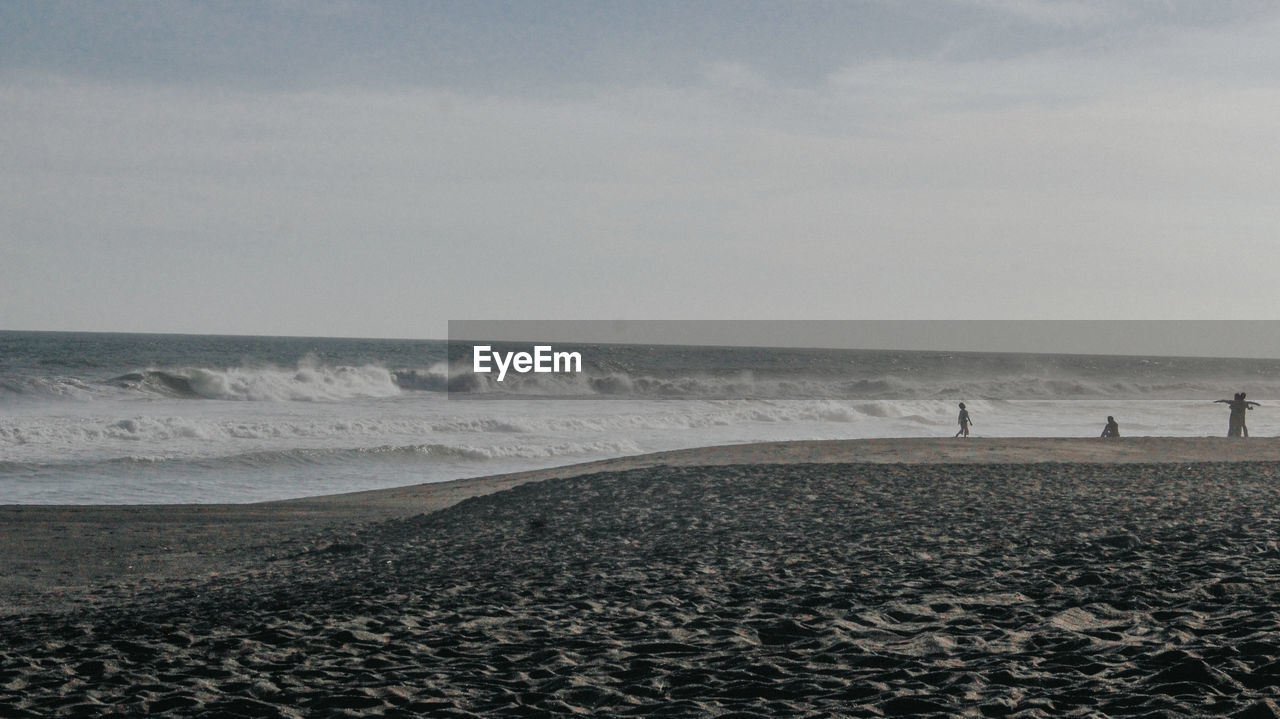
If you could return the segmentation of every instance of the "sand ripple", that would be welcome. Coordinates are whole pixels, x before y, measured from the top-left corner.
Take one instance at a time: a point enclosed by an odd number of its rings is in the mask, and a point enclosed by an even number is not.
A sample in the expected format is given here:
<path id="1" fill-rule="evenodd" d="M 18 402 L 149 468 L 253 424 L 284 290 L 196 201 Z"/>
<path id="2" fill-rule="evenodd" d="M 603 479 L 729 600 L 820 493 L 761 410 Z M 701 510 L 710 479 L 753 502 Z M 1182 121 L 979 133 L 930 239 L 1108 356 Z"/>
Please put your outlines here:
<path id="1" fill-rule="evenodd" d="M 0 619 L 0 714 L 13 717 L 100 714 L 188 716 L 556 716 L 820 717 L 825 716 L 1280 716 L 1280 464 L 1243 463 L 1181 465 L 806 465 L 644 469 L 541 482 L 470 500 L 443 512 L 389 523 L 277 562 L 275 571 L 229 578 L 195 590 L 173 590 L 98 610 Z"/>

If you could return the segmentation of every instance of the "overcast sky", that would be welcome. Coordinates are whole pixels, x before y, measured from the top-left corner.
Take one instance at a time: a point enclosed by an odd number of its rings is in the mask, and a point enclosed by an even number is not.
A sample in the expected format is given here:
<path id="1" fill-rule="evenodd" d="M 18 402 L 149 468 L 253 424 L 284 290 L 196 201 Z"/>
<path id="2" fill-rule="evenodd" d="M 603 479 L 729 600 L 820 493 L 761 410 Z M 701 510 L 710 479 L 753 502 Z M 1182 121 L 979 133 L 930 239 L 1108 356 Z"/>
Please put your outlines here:
<path id="1" fill-rule="evenodd" d="M 962 0 L 907 2 L 600 1 L 320 2 L 0 2 L 0 328 L 443 338 L 449 319 L 1271 319 L 1280 305 L 1280 5 L 1271 2 Z"/>

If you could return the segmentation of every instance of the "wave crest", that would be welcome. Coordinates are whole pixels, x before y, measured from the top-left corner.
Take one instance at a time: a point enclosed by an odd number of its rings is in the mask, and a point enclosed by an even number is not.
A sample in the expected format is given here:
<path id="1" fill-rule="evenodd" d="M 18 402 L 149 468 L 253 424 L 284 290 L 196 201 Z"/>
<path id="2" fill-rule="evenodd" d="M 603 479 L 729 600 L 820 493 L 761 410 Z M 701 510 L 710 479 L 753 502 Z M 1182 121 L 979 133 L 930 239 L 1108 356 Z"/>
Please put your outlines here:
<path id="1" fill-rule="evenodd" d="M 296 368 L 262 367 L 236 367 L 224 369 L 189 368 L 170 370 L 151 370 L 127 374 L 111 379 L 108 383 L 120 388 L 176 398 L 246 401 L 332 401 L 365 397 L 385 397 L 397 395 L 401 391 L 392 372 L 378 365 L 348 366 L 327 366 L 301 362 Z"/>

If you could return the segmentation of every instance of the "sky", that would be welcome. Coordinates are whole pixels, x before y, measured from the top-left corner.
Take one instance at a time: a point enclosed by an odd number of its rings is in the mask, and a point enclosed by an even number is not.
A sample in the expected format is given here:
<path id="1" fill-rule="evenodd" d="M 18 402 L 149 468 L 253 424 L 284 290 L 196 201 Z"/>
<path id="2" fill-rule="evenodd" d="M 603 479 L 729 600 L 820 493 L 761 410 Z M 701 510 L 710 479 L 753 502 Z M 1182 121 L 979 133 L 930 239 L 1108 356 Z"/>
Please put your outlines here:
<path id="1" fill-rule="evenodd" d="M 126 331 L 424 338 L 445 337 L 448 320 L 700 319 L 705 320 L 1276 320 L 1280 258 L 1280 5 L 1269 2 L 1154 0 L 682 1 L 518 1 L 0 2 L 0 329 Z"/>

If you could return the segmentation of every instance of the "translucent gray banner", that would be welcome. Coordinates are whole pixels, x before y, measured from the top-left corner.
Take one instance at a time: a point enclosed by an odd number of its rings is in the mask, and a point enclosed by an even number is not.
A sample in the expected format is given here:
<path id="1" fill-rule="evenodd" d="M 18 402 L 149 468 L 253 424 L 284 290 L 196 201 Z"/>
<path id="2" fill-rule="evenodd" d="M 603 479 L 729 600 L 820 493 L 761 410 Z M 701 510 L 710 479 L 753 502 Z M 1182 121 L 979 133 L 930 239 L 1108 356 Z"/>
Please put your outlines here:
<path id="1" fill-rule="evenodd" d="M 986 398 L 991 399 L 1210 398 L 1240 386 L 1280 396 L 1280 332 L 1280 322 L 1138 321 L 813 321 L 607 320 L 599 321 L 449 321 L 447 388 L 451 399 L 600 399 L 797 400 Z"/>

